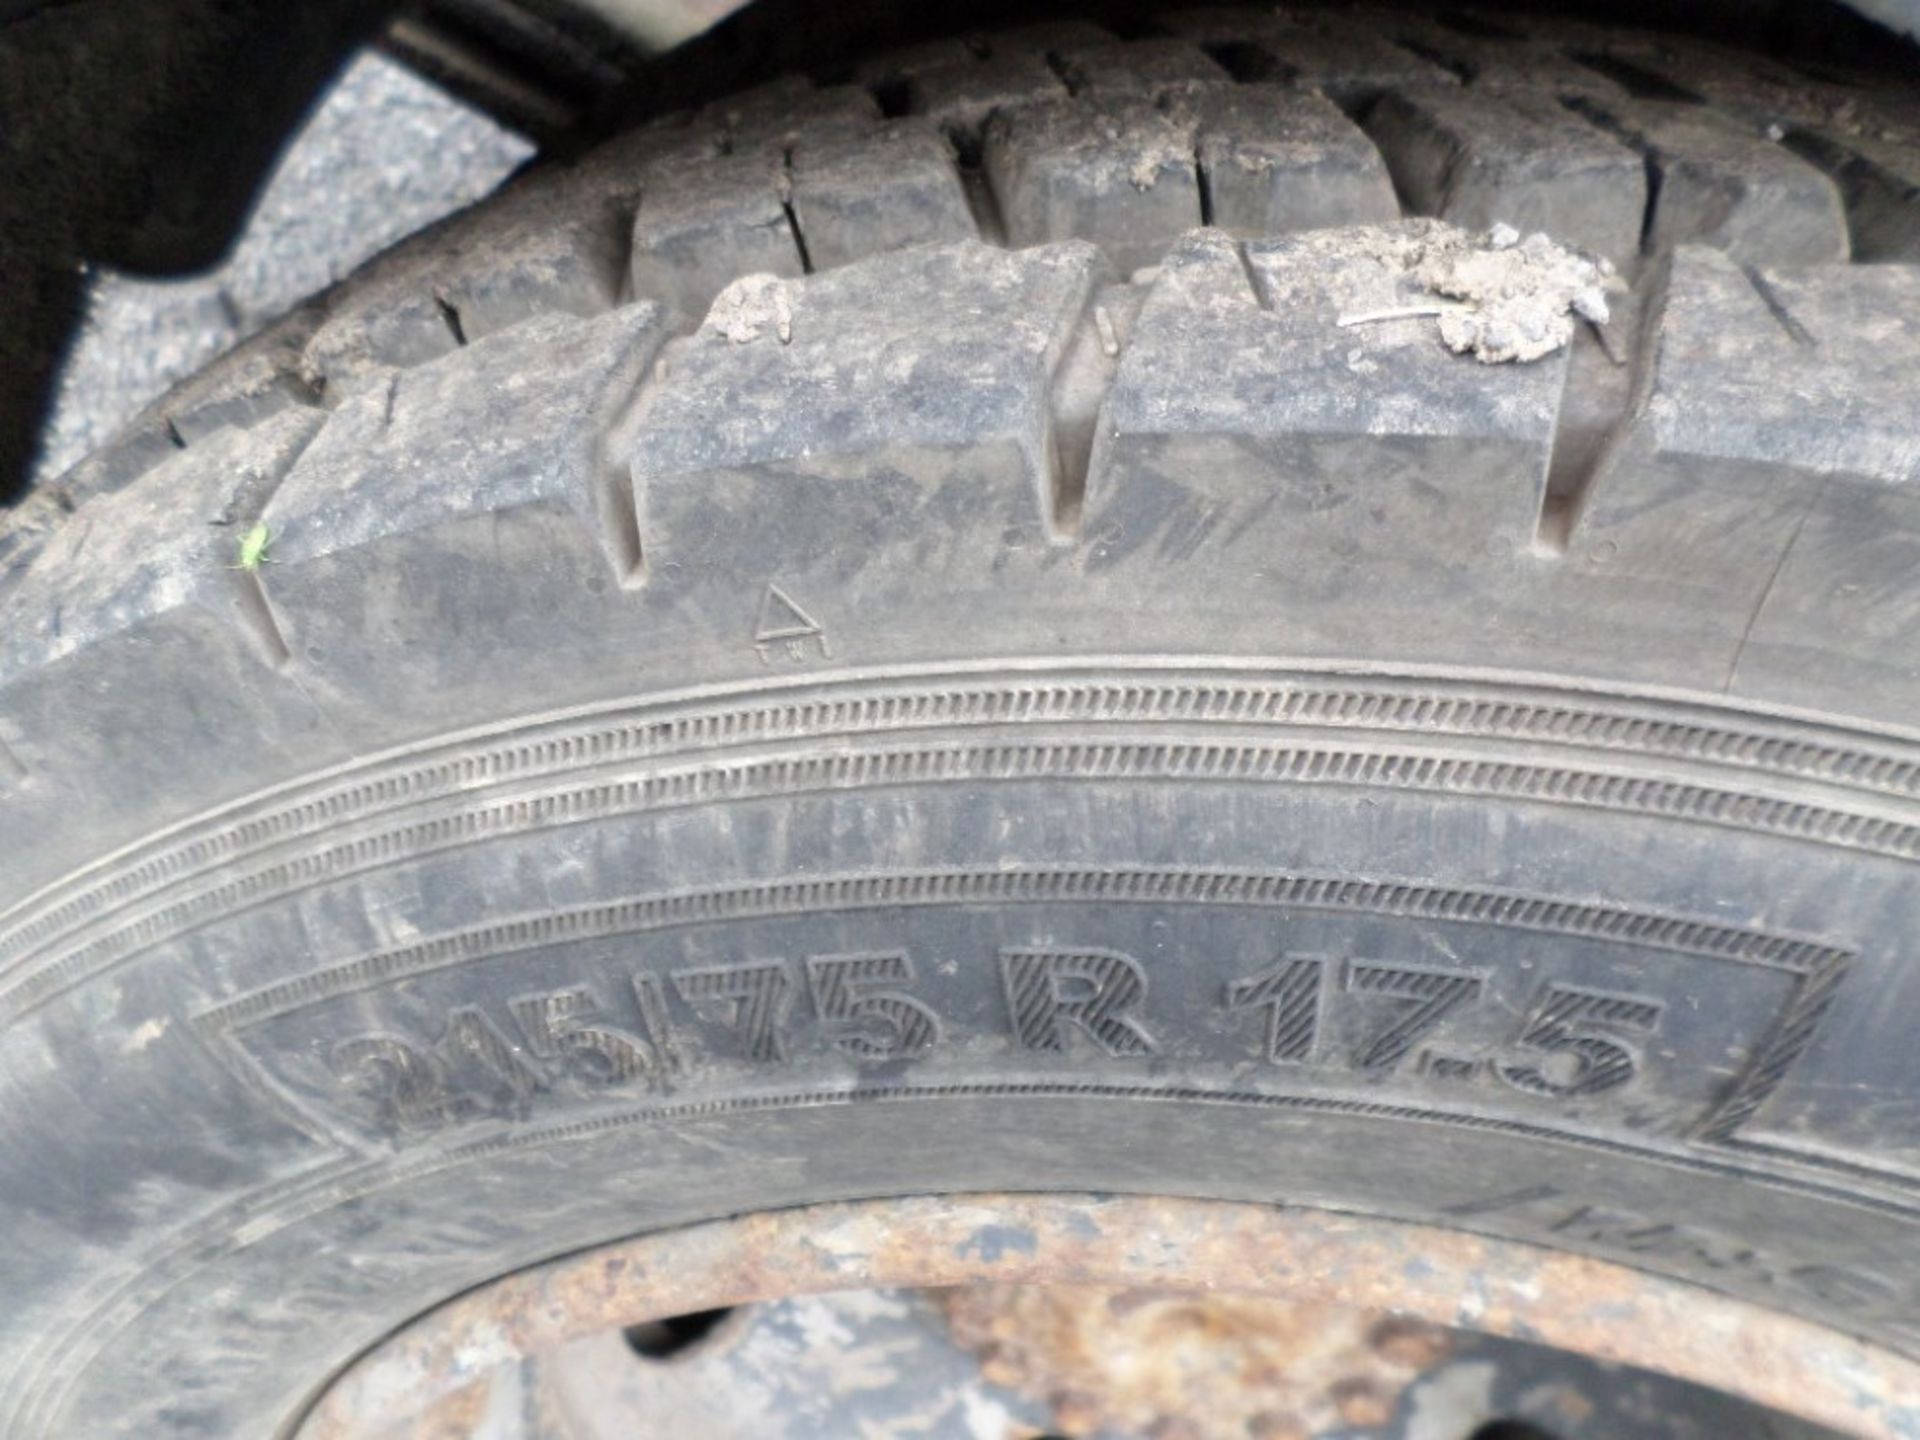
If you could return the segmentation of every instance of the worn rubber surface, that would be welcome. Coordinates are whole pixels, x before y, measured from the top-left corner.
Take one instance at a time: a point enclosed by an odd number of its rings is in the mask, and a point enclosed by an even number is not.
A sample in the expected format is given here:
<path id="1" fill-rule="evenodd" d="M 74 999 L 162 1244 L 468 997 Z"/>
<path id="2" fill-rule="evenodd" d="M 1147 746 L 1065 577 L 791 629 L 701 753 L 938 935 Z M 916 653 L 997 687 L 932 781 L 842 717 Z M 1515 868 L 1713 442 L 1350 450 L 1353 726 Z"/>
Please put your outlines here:
<path id="1" fill-rule="evenodd" d="M 0 528 L 0 1436 L 273 1435 L 338 1366 L 404 1318 L 516 1264 L 675 1221 L 833 1197 L 993 1187 L 1173 1192 L 1315 1204 L 1445 1223 L 1633 1261 L 1920 1353 L 1920 983 L 1912 955 L 1920 837 L 1920 304 L 1910 89 L 1805 80 L 1744 54 L 1554 23 L 1508 35 L 1393 11 L 1292 21 L 1235 9 L 1184 12 L 1128 43 L 1084 24 L 973 37 L 864 63 L 854 85 L 785 84 L 639 131 L 415 239 L 197 379 Z M 1339 324 L 1402 295 L 1402 207 L 1475 225 L 1510 219 L 1609 254 L 1635 281 L 1608 336 L 1526 365 L 1483 366 L 1446 350 L 1428 319 Z M 240 535 L 270 527 L 267 564 L 234 569 Z"/>

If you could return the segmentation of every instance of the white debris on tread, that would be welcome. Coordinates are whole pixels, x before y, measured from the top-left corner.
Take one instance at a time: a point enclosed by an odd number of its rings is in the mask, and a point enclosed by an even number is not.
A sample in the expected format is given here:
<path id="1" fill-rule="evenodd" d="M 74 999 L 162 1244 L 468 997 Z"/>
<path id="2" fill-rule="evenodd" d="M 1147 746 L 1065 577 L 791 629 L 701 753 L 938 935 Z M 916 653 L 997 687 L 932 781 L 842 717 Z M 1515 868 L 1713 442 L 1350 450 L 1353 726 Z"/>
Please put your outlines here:
<path id="1" fill-rule="evenodd" d="M 1340 317 L 1342 326 L 1418 317 L 1436 319 L 1441 340 L 1452 350 L 1487 364 L 1533 361 L 1554 353 L 1571 343 L 1576 320 L 1604 326 L 1609 318 L 1608 294 L 1625 288 L 1608 261 L 1587 257 L 1538 232 L 1523 237 L 1512 227 L 1501 223 L 1479 236 L 1440 221 L 1426 221 L 1400 227 L 1368 229 L 1364 247 L 1377 258 L 1399 264 L 1416 287 L 1436 300 Z"/>
<path id="2" fill-rule="evenodd" d="M 759 273 L 742 277 L 730 283 L 714 300 L 705 323 L 706 328 L 736 345 L 751 343 L 759 338 L 770 325 L 782 345 L 791 342 L 792 311 L 785 281 L 771 274 Z"/>
<path id="3" fill-rule="evenodd" d="M 1434 292 L 1465 302 L 1465 308 L 1448 308 L 1438 317 L 1441 339 L 1456 353 L 1470 353 L 1485 364 L 1538 359 L 1571 343 L 1575 318 L 1603 326 L 1610 319 L 1606 295 L 1612 272 L 1606 262 L 1590 259 L 1538 232 L 1514 241 L 1509 228 L 1499 227 L 1477 242 L 1463 233 L 1432 242 L 1416 271 L 1419 280 Z"/>

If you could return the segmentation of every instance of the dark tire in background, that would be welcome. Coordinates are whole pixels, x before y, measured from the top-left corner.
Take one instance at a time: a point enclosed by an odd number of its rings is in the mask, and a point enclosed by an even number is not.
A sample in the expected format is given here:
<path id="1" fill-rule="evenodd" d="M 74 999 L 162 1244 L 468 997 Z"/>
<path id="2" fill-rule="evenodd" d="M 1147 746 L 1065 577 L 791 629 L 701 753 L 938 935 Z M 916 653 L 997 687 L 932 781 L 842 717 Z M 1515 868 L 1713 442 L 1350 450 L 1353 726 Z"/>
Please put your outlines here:
<path id="1" fill-rule="evenodd" d="M 1384 11 L 1284 22 L 1251 9 L 1185 13 L 1126 43 L 1085 24 L 1029 28 L 881 57 L 843 86 L 791 81 L 645 127 L 408 242 L 170 396 L 136 429 L 0 530 L 0 1202 L 6 1221 L 0 1436 L 268 1435 L 367 1344 L 442 1298 L 540 1258 L 677 1222 L 827 1199 L 984 1189 L 1124 1191 L 1287 1202 L 1444 1224 L 1609 1257 L 1920 1350 L 1920 982 L 1910 962 L 1920 837 L 1920 509 L 1920 297 L 1910 87 L 1799 75 L 1738 51 L 1544 20 L 1507 34 Z M 1488 365 L 1449 349 L 1425 267 L 1457 234 L 1401 213 L 1549 234 L 1620 268 L 1612 321 L 1535 360 Z"/>

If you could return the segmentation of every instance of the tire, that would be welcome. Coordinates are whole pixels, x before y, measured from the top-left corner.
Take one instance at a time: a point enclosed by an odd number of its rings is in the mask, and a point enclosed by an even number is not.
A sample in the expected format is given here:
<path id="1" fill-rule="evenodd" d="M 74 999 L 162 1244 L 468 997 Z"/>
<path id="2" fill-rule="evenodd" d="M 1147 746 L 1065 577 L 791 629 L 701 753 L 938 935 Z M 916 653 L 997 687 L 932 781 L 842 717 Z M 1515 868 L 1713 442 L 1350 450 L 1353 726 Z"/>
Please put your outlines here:
<path id="1" fill-rule="evenodd" d="M 1919 270 L 1881 261 L 1920 253 L 1901 80 L 1813 81 L 1743 53 L 1551 22 L 1505 37 L 1385 11 L 1293 23 L 1230 9 L 1179 14 L 1145 40 L 1056 25 L 887 56 L 845 87 L 793 81 L 640 129 L 407 243 L 177 392 L 0 531 L 0 1213 L 5 1219 L 0 1436 L 270 1435 L 358 1350 L 442 1298 L 543 1256 L 700 1218 L 845 1196 L 1056 1187 L 1285 1201 L 1442 1224 L 1621 1259 L 1920 1354 L 1920 980 L 1910 956 L 1920 842 Z M 1342 325 L 1404 282 L 1424 232 L 1400 206 L 1475 227 L 1512 219 L 1612 257 L 1634 281 L 1617 324 L 1533 363 L 1482 365 L 1443 346 L 1429 317 Z M 237 567 L 240 540 L 265 525 L 265 563 Z"/>

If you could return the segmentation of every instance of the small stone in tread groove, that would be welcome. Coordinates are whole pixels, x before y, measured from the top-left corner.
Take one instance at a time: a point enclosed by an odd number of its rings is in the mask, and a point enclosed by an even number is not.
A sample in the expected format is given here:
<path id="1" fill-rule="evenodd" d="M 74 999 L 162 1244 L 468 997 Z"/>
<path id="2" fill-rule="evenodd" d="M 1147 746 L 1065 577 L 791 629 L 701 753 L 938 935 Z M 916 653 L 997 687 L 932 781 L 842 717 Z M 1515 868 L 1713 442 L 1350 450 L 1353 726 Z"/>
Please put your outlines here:
<path id="1" fill-rule="evenodd" d="M 1550 96 L 1495 94 L 1468 89 L 1422 88 L 1386 93 L 1365 117 L 1366 128 L 1380 147 L 1402 197 L 1419 213 L 1439 216 L 1465 228 L 1483 230 L 1503 222 L 1523 232 L 1542 231 L 1559 241 L 1627 268 L 1638 256 L 1647 190 L 1644 161 L 1630 146 L 1569 113 Z"/>
<path id="2" fill-rule="evenodd" d="M 1191 129 L 1144 100 L 1078 100 L 1024 106 L 997 114 L 988 124 L 982 163 L 1004 217 L 1010 242 L 1016 246 L 1076 238 L 1094 241 L 1124 273 L 1153 263 L 1173 238 L 1200 222 L 1201 212 Z"/>
<path id="3" fill-rule="evenodd" d="M 975 237 L 975 228 L 950 145 L 929 120 L 917 118 L 885 123 L 861 136 L 800 143 L 794 147 L 791 167 L 792 205 L 813 267 L 819 269 L 845 264 L 861 257 L 921 244 L 950 242 Z"/>

